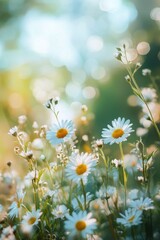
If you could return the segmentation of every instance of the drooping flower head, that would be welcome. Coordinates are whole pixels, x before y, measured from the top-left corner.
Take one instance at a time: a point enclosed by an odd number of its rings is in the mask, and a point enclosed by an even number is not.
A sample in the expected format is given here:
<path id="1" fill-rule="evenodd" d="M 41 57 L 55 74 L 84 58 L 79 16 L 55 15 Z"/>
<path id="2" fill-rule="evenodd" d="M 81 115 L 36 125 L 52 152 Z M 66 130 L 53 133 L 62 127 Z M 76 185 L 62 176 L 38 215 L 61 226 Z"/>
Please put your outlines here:
<path id="1" fill-rule="evenodd" d="M 109 144 L 112 145 L 113 143 L 117 143 L 117 144 L 121 142 L 126 141 L 128 136 L 130 136 L 130 133 L 133 131 L 131 127 L 133 125 L 130 122 L 130 120 L 125 120 L 125 118 L 122 118 L 121 120 L 120 116 L 118 119 L 114 119 L 112 122 L 112 127 L 111 125 L 107 125 L 108 129 L 107 128 L 103 128 L 102 133 L 102 137 L 105 144 L 111 143 Z"/>
<path id="2" fill-rule="evenodd" d="M 70 239 L 75 239 L 76 236 L 78 240 L 79 238 L 77 237 L 86 238 L 87 235 L 92 234 L 93 234 L 93 232 L 96 228 L 96 219 L 92 218 L 92 213 L 88 213 L 88 215 L 86 211 L 81 211 L 78 213 L 73 212 L 71 217 L 71 215 L 69 215 L 68 214 L 67 219 L 65 222 L 65 228 L 67 232 L 69 232 Z"/>
<path id="3" fill-rule="evenodd" d="M 73 135 L 75 131 L 73 122 L 68 120 L 63 120 L 58 124 L 53 124 L 50 130 L 48 131 L 47 132 L 46 137 L 52 145 L 57 145 L 64 142 L 68 141 Z"/>
<path id="4" fill-rule="evenodd" d="M 97 162 L 95 158 L 92 154 L 85 153 L 77 154 L 76 153 L 71 155 L 70 160 L 67 165 L 66 168 L 66 173 L 69 179 L 76 183 L 79 183 L 81 179 L 82 179 L 85 184 L 87 181 L 87 177 L 91 172 L 94 168 Z"/>

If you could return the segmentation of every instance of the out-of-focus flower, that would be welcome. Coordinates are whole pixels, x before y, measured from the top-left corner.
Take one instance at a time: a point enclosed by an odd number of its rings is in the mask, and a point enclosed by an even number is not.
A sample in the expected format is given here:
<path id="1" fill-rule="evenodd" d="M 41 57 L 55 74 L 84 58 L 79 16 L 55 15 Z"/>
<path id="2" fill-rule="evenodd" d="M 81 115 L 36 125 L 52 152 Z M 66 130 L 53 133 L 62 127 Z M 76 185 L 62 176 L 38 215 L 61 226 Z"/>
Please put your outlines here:
<path id="1" fill-rule="evenodd" d="M 22 115 L 18 117 L 18 123 L 21 125 L 26 124 L 24 123 L 28 120 L 27 119 L 26 115 Z"/>
<path id="2" fill-rule="evenodd" d="M 151 70 L 149 69 L 142 69 L 142 75 L 144 76 L 151 75 Z"/>
<path id="3" fill-rule="evenodd" d="M 92 154 L 84 153 L 80 153 L 82 154 L 72 154 L 68 163 L 66 167 L 66 171 L 67 177 L 73 181 L 73 182 L 78 183 L 79 183 L 82 179 L 85 184 L 87 182 L 87 178 L 88 176 L 94 168 L 95 167 L 97 162 L 95 158 Z"/>
<path id="4" fill-rule="evenodd" d="M 64 205 L 60 205 L 56 207 L 52 212 L 53 216 L 54 214 L 55 219 L 61 218 L 59 219 L 64 219 L 65 216 L 67 216 L 65 215 L 69 213 L 69 209 L 66 209 L 68 208 Z"/>
<path id="5" fill-rule="evenodd" d="M 132 123 L 131 125 L 130 120 L 125 120 L 125 118 L 122 118 L 122 120 L 119 116 L 119 118 L 112 121 L 112 126 L 108 125 L 107 124 L 108 130 L 107 128 L 103 128 L 102 133 L 102 137 L 105 144 L 111 143 L 109 144 L 112 145 L 113 143 L 117 143 L 117 144 L 127 140 L 127 137 L 130 136 L 130 133 L 133 132 L 132 127 L 131 129 Z"/>
<path id="6" fill-rule="evenodd" d="M 127 171 L 127 172 L 132 173 L 135 171 L 137 171 L 137 164 L 138 160 L 136 156 L 137 155 L 131 154 L 126 154 L 124 157 L 124 165 Z"/>
<path id="7" fill-rule="evenodd" d="M 103 146 L 103 140 L 101 139 L 97 139 L 96 141 L 96 145 L 99 149 L 100 148 Z"/>
<path id="8" fill-rule="evenodd" d="M 69 236 L 71 239 L 75 239 L 76 236 L 78 240 L 78 237 L 85 238 L 87 237 L 87 235 L 93 234 L 93 233 L 96 228 L 96 219 L 94 218 L 90 218 L 92 217 L 92 213 L 88 213 L 88 215 L 86 211 L 81 211 L 78 213 L 73 212 L 72 215 L 68 215 L 67 218 L 67 219 L 65 222 L 65 228 L 68 233 L 69 231 Z"/>
<path id="9" fill-rule="evenodd" d="M 0 240 L 16 240 L 14 233 L 14 229 L 10 226 L 7 227 L 2 230 L 2 232 L 0 238 Z"/>
<path id="10" fill-rule="evenodd" d="M 31 233 L 33 229 L 34 226 L 37 225 L 40 220 L 41 219 L 39 219 L 42 214 L 39 209 L 38 210 L 34 211 L 36 210 L 32 210 L 32 212 L 27 212 L 26 215 L 23 216 L 23 219 L 21 223 L 21 227 L 23 232 L 26 233 Z"/>
<path id="11" fill-rule="evenodd" d="M 117 218 L 117 223 L 119 223 L 125 226 L 126 227 L 130 227 L 136 225 L 138 225 L 142 223 L 142 219 L 141 217 L 142 213 L 141 211 L 137 211 L 137 209 L 131 208 L 133 209 L 129 208 L 128 210 L 125 210 L 125 214 L 120 213 L 120 214 L 122 218 Z"/>
<path id="12" fill-rule="evenodd" d="M 140 211 L 152 209 L 154 209 L 154 208 L 153 204 L 152 206 L 153 200 L 147 197 L 144 199 L 141 197 L 141 198 L 130 202 L 130 207 L 134 208 Z"/>
<path id="13" fill-rule="evenodd" d="M 155 102 L 157 99 L 157 94 L 155 89 L 153 88 L 142 88 L 141 92 L 146 102 Z M 144 106 L 144 102 L 140 101 L 139 104 L 142 106 Z"/>
<path id="14" fill-rule="evenodd" d="M 15 126 L 9 130 L 8 134 L 16 137 L 18 132 L 18 128 L 19 127 Z"/>
<path id="15" fill-rule="evenodd" d="M 123 161 L 121 160 L 115 159 L 110 162 L 117 168 L 120 166 L 122 166 Z"/>
<path id="16" fill-rule="evenodd" d="M 63 120 L 58 124 L 53 124 L 50 130 L 51 131 L 47 131 L 46 137 L 52 145 L 56 145 L 67 141 L 71 139 L 75 131 L 73 122 L 68 120 Z"/>

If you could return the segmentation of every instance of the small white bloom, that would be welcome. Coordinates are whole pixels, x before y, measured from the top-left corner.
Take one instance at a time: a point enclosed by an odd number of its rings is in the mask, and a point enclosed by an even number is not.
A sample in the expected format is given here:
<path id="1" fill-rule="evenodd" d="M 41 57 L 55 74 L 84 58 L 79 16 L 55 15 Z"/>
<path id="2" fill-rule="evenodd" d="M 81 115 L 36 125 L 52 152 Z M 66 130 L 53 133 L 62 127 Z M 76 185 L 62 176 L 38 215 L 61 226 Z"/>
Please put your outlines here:
<path id="1" fill-rule="evenodd" d="M 130 207 L 134 208 L 140 211 L 152 209 L 154 209 L 154 208 L 153 204 L 152 206 L 153 200 L 151 200 L 151 199 L 147 197 L 144 199 L 141 197 L 140 199 L 136 200 L 130 202 Z"/>
<path id="2" fill-rule="evenodd" d="M 151 75 L 151 70 L 149 69 L 142 69 L 142 75 L 144 76 Z"/>
<path id="3" fill-rule="evenodd" d="M 125 226 L 126 227 L 130 227 L 136 225 L 138 225 L 142 223 L 142 216 L 141 218 L 142 213 L 141 211 L 137 211 L 137 209 L 130 208 L 127 210 L 125 210 L 125 214 L 120 213 L 120 214 L 122 218 L 117 218 L 117 223 L 119 223 Z"/>
<path id="4" fill-rule="evenodd" d="M 93 232 L 96 228 L 96 219 L 92 218 L 92 213 L 88 213 L 88 215 L 86 211 L 81 211 L 78 213 L 73 212 L 72 215 L 68 215 L 67 217 L 67 221 L 65 221 L 65 228 L 68 233 L 69 231 L 69 235 L 70 239 L 75 239 L 76 236 L 78 240 L 78 237 L 86 238 L 88 234 L 89 235 L 94 233 Z"/>
<path id="5" fill-rule="evenodd" d="M 0 238 L 0 240 L 16 240 L 15 236 L 13 232 L 14 232 L 13 228 L 10 226 L 7 227 L 2 230 L 2 232 Z"/>
<path id="6" fill-rule="evenodd" d="M 32 184 L 32 180 L 37 179 L 38 179 L 38 174 L 39 174 L 37 170 L 36 171 L 32 171 L 28 173 L 25 177 L 24 182 L 26 186 L 30 186 Z"/>
<path id="7" fill-rule="evenodd" d="M 85 184 L 87 182 L 87 178 L 88 176 L 94 168 L 95 167 L 97 162 L 95 158 L 92 154 L 84 153 L 80 153 L 82 154 L 72 154 L 68 163 L 66 167 L 66 174 L 69 179 L 76 183 L 79 183 L 82 179 Z"/>
<path id="8" fill-rule="evenodd" d="M 107 124 L 108 130 L 107 128 L 103 128 L 102 133 L 102 137 L 105 144 L 111 143 L 109 144 L 112 145 L 113 143 L 117 143 L 117 144 L 127 140 L 127 137 L 130 136 L 130 133 L 133 132 L 132 127 L 131 129 L 132 123 L 131 125 L 130 120 L 125 120 L 125 118 L 122 118 L 122 120 L 119 116 L 119 118 L 112 121 L 112 126 L 108 125 Z"/>
<path id="9" fill-rule="evenodd" d="M 74 126 L 72 121 L 67 120 L 63 120 L 58 124 L 53 124 L 50 130 L 48 131 L 47 132 L 46 137 L 52 145 L 57 145 L 61 143 L 63 143 L 71 139 L 75 131 Z"/>
<path id="10" fill-rule="evenodd" d="M 27 121 L 27 119 L 26 115 L 22 115 L 18 117 L 18 123 L 22 125 Z"/>
<path id="11" fill-rule="evenodd" d="M 123 161 L 121 160 L 115 159 L 110 162 L 117 168 L 120 166 L 122 166 Z"/>
<path id="12" fill-rule="evenodd" d="M 9 130 L 8 134 L 16 137 L 18 132 L 18 128 L 19 127 L 15 126 Z"/>
<path id="13" fill-rule="evenodd" d="M 67 214 L 69 213 L 69 209 L 66 209 L 68 208 L 64 205 L 60 205 L 56 207 L 52 212 L 53 216 L 54 214 L 55 219 L 59 219 L 57 218 L 63 219 L 66 215 Z"/>
<path id="14" fill-rule="evenodd" d="M 141 92 L 143 96 L 147 103 L 148 102 L 155 102 L 157 100 L 157 96 L 156 91 L 154 88 L 142 88 Z M 140 101 L 139 104 L 140 106 L 144 106 L 144 102 L 142 101 Z"/>
<path id="15" fill-rule="evenodd" d="M 26 215 L 23 216 L 23 219 L 21 223 L 21 227 L 23 232 L 26 233 L 31 233 L 33 229 L 34 226 L 38 224 L 39 220 L 40 217 L 42 213 L 41 214 L 40 210 L 32 210 L 32 212 L 27 212 Z"/>

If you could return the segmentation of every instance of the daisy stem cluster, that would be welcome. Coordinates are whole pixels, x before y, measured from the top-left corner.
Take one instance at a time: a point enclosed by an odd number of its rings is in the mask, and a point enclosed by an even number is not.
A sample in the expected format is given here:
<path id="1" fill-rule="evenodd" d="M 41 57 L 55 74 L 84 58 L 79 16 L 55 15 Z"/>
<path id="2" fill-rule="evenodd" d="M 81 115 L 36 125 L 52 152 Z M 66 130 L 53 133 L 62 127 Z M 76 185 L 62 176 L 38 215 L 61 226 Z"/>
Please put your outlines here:
<path id="1" fill-rule="evenodd" d="M 123 63 L 122 57 L 123 58 L 125 59 L 125 66 L 129 76 L 127 78 L 128 83 L 129 83 L 132 89 L 134 94 L 140 98 L 144 103 L 149 113 L 150 120 L 152 123 L 156 131 L 159 138 L 160 138 L 160 131 L 155 121 L 151 111 L 148 105 L 146 100 L 143 95 L 139 86 L 138 85 L 134 76 L 137 71 L 141 66 L 140 64 L 137 64 L 133 71 L 131 67 L 131 63 L 128 59 L 126 50 L 126 46 L 124 44 L 122 49 L 118 48 L 118 52 L 119 52 L 117 59 L 121 61 Z"/>

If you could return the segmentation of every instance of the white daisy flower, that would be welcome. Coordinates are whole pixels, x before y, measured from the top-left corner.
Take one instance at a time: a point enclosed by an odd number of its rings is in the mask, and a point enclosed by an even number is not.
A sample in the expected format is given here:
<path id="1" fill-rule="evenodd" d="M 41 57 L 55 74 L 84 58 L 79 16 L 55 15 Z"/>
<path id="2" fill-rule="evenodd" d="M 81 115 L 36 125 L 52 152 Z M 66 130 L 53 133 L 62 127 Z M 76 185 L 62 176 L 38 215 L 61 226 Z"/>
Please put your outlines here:
<path id="1" fill-rule="evenodd" d="M 23 216 L 23 219 L 21 223 L 21 227 L 23 232 L 26 233 L 31 233 L 32 231 L 34 226 L 38 224 L 39 220 L 40 217 L 42 213 L 41 213 L 39 209 L 38 210 L 34 211 L 36 210 L 32 210 L 32 212 L 27 212 L 26 215 Z"/>
<path id="2" fill-rule="evenodd" d="M 130 136 L 130 133 L 133 132 L 132 127 L 131 129 L 132 123 L 131 125 L 130 120 L 125 120 L 125 118 L 121 118 L 119 117 L 118 119 L 114 119 L 112 122 L 112 127 L 111 125 L 107 125 L 108 129 L 107 128 L 103 128 L 102 133 L 102 137 L 105 144 L 111 143 L 109 144 L 112 145 L 113 143 L 117 143 L 117 144 L 121 142 L 126 141 L 128 136 Z"/>
<path id="3" fill-rule="evenodd" d="M 75 131 L 73 122 L 68 120 L 63 120 L 58 124 L 53 124 L 50 130 L 51 131 L 47 131 L 46 137 L 52 145 L 57 145 L 61 143 L 65 142 L 71 139 Z"/>
<path id="4" fill-rule="evenodd" d="M 154 209 L 154 208 L 153 204 L 152 206 L 153 200 L 151 200 L 151 199 L 147 197 L 144 199 L 141 197 L 142 198 L 133 201 L 133 199 L 130 203 L 130 207 L 134 208 L 140 211 L 152 209 Z"/>
<path id="5" fill-rule="evenodd" d="M 73 216 L 69 215 L 67 217 L 68 220 L 65 221 L 65 228 L 68 233 L 69 231 L 69 235 L 70 239 L 75 239 L 76 236 L 78 240 L 79 239 L 78 237 L 86 238 L 88 234 L 93 234 L 93 232 L 96 228 L 96 219 L 92 218 L 92 213 L 88 213 L 85 211 L 81 211 L 78 213 L 73 212 L 72 215 Z"/>
<path id="6" fill-rule="evenodd" d="M 87 178 L 88 176 L 94 168 L 97 162 L 95 158 L 92 154 L 84 153 L 78 154 L 75 153 L 71 155 L 70 160 L 67 165 L 66 167 L 66 171 L 67 177 L 71 180 L 76 183 L 79 183 L 82 178 L 83 182 L 84 183 L 88 182 L 87 181 Z"/>
<path id="7" fill-rule="evenodd" d="M 69 213 L 69 209 L 66 209 L 68 208 L 64 205 L 60 205 L 56 207 L 52 212 L 53 216 L 54 214 L 55 219 L 59 219 L 57 218 L 63 219 L 66 215 L 67 214 Z"/>
<path id="8" fill-rule="evenodd" d="M 142 213 L 141 211 L 137 211 L 137 209 L 131 208 L 133 209 L 129 208 L 128 210 L 125 210 L 125 214 L 120 213 L 120 214 L 122 218 L 117 218 L 117 223 L 119 223 L 125 226 L 126 227 L 130 227 L 136 225 L 138 225 L 143 222 L 141 221 L 142 219 L 141 217 Z"/>
<path id="9" fill-rule="evenodd" d="M 22 189 L 18 189 L 16 194 L 16 198 L 14 202 L 10 205 L 8 215 L 10 219 L 11 217 L 11 219 L 15 217 L 18 217 L 19 213 L 20 210 L 22 205 L 25 194 Z"/>

